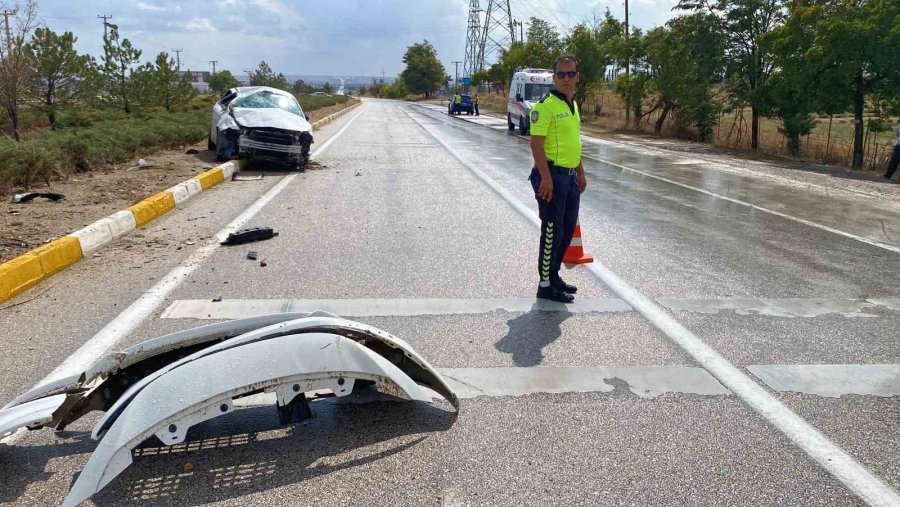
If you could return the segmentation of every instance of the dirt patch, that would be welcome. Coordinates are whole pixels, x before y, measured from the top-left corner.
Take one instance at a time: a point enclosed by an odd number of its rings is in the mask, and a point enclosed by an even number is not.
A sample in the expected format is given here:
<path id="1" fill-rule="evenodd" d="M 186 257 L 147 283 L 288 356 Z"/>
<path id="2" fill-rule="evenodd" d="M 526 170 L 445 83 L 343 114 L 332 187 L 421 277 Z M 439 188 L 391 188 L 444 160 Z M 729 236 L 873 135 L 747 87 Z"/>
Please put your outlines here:
<path id="1" fill-rule="evenodd" d="M 37 192 L 48 191 L 65 194 L 65 200 L 54 202 L 38 198 L 28 203 L 10 203 L 12 195 L 2 196 L 5 203 L 0 209 L 0 264 L 51 240 L 78 230 L 95 221 L 122 210 L 143 199 L 193 177 L 207 169 L 215 166 L 214 153 L 206 150 L 206 143 L 202 142 L 176 150 L 163 151 L 143 156 L 152 166 L 145 168 L 138 167 L 137 159 L 123 166 L 114 166 L 72 176 L 64 181 L 52 182 L 50 187 L 32 189 Z M 345 108 L 343 103 L 309 112 L 311 123 Z M 14 193 L 25 192 L 21 188 Z M 197 152 L 189 154 L 189 149 Z"/>
<path id="2" fill-rule="evenodd" d="M 310 119 L 309 118 L 310 123 L 317 121 L 331 114 L 338 112 L 342 110 L 348 106 L 354 104 L 349 101 L 344 104 L 337 104 L 318 109 L 307 113 Z"/>
<path id="3" fill-rule="evenodd" d="M 53 182 L 47 190 L 65 195 L 65 200 L 53 202 L 38 198 L 28 203 L 11 203 L 8 196 L 0 218 L 0 262 L 8 260 L 48 241 L 80 229 L 97 220 L 119 211 L 147 197 L 190 178 L 215 165 L 212 152 L 206 151 L 206 144 L 202 143 L 175 150 L 159 152 L 145 157 L 152 165 L 146 168 L 139 168 L 136 160 L 129 165 L 73 175 L 65 181 Z M 197 150 L 197 154 L 186 154 L 187 149 Z"/>

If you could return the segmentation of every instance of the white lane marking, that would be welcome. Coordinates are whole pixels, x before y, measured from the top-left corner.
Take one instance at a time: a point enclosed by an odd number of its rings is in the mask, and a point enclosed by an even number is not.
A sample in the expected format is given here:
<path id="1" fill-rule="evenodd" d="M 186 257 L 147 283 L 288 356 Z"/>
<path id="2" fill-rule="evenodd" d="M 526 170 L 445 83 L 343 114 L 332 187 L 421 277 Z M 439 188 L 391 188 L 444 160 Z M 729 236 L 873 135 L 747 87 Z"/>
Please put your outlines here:
<path id="1" fill-rule="evenodd" d="M 748 202 L 716 193 L 708 190 L 683 183 L 649 172 L 636 169 L 588 154 L 582 156 L 626 171 L 632 172 L 704 194 L 776 216 L 858 241 L 896 253 L 900 253 L 900 247 L 871 239 L 801 218 Z"/>
<path id="2" fill-rule="evenodd" d="M 591 264 L 586 265 L 590 271 L 615 293 L 645 317 L 744 402 L 792 441 L 807 454 L 868 504 L 880 506 L 900 506 L 900 496 L 897 492 L 818 430 L 800 417 L 705 343 L 660 307 L 631 287 L 596 260 Z M 537 215 L 503 187 L 460 155 L 457 151 L 406 111 L 408 116 L 464 166 L 505 200 L 535 227 L 540 227 L 540 221 Z"/>
<path id="3" fill-rule="evenodd" d="M 598 392 L 603 393 L 613 392 L 616 388 L 614 379 L 624 382 L 631 393 L 641 398 L 647 399 L 670 393 L 688 394 L 704 396 L 728 396 L 732 394 L 703 368 L 668 365 L 664 366 L 632 367 L 558 367 L 547 366 L 525 367 L 452 368 L 437 368 L 438 372 L 460 398 L 523 396 L 542 393 L 557 394 Z M 233 402 L 236 407 L 262 406 L 276 404 L 276 393 L 266 393 L 237 399 Z M 382 401 L 383 397 L 366 395 L 350 395 L 357 400 L 341 400 L 341 402 L 367 402 Z"/>
<path id="4" fill-rule="evenodd" d="M 561 312 L 574 314 L 596 312 L 630 312 L 631 308 L 619 299 L 581 299 L 570 305 L 531 298 L 480 299 L 423 298 L 419 299 L 232 299 L 213 302 L 209 299 L 199 300 L 176 300 L 163 313 L 160 318 L 188 318 L 208 320 L 226 320 L 288 312 L 304 313 L 323 311 L 347 317 L 447 315 L 492 313 L 496 311 L 517 312 L 543 311 L 548 312 Z"/>
<path id="5" fill-rule="evenodd" d="M 880 306 L 887 306 L 877 304 L 871 300 L 855 299 L 821 298 L 774 298 L 752 299 L 735 298 L 713 299 L 694 299 L 656 298 L 657 303 L 671 310 L 713 314 L 723 311 L 733 311 L 739 315 L 756 315 L 793 318 L 797 317 L 812 318 L 827 315 L 839 315 L 846 318 L 878 318 L 877 314 L 865 312 Z"/>
<path id="6" fill-rule="evenodd" d="M 774 390 L 796 392 L 828 397 L 839 397 L 843 395 L 870 395 L 888 397 L 900 395 L 900 364 L 817 364 L 815 365 L 749 365 L 747 369 Z"/>
<path id="7" fill-rule="evenodd" d="M 587 313 L 628 312 L 632 310 L 623 300 L 611 298 L 579 298 L 571 305 L 529 298 L 460 299 L 456 298 L 419 298 L 415 299 L 353 298 L 347 299 L 229 299 L 218 301 L 208 299 L 176 300 L 161 314 L 160 318 L 171 319 L 189 318 L 207 320 L 239 319 L 284 312 L 307 313 L 320 310 L 344 316 L 360 317 L 477 314 L 499 311 L 514 312 L 543 311 L 547 312 L 560 311 L 574 314 Z M 876 318 L 880 316 L 870 311 L 876 308 L 900 309 L 900 298 L 868 299 L 804 298 L 756 299 L 722 298 L 716 299 L 656 298 L 656 303 L 671 310 L 695 313 L 716 314 L 725 311 L 741 316 L 757 316 L 795 318 L 814 318 L 826 315 L 835 315 L 847 318 Z"/>
<path id="8" fill-rule="evenodd" d="M 44 379 L 44 383 L 84 371 L 94 361 L 139 326 L 165 299 L 174 290 L 214 252 L 228 235 L 241 227 L 261 210 L 299 175 L 295 173 L 285 177 L 232 221 L 217 233 L 215 238 L 207 244 L 197 249 L 184 261 L 170 272 L 116 317 Z M 344 132 L 357 117 L 365 111 L 365 107 L 359 113 L 349 120 L 347 124 L 320 147 L 311 155 L 316 156 L 323 152 L 334 140 Z"/>
<path id="9" fill-rule="evenodd" d="M 143 322 L 164 300 L 177 287 L 207 258 L 219 247 L 219 242 L 225 239 L 229 233 L 239 228 L 256 214 L 299 175 L 295 173 L 285 177 L 231 222 L 218 232 L 214 240 L 194 251 L 187 259 L 177 266 L 90 339 L 40 382 L 36 386 L 42 385 L 83 371 Z M 367 104 L 320 147 L 312 153 L 313 157 L 319 155 L 357 119 L 367 109 Z M 21 431 L 7 438 L 4 443 L 11 444 L 21 438 Z"/>

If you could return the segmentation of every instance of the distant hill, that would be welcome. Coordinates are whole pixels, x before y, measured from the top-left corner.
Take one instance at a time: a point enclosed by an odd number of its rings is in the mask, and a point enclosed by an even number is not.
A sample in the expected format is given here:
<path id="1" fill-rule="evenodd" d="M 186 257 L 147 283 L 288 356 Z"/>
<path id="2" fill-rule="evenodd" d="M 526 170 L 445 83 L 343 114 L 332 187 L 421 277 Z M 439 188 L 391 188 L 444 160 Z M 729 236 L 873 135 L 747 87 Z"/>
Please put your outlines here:
<path id="1" fill-rule="evenodd" d="M 355 89 L 361 86 L 370 86 L 374 80 L 381 81 L 381 76 L 340 76 L 318 75 L 286 75 L 285 77 L 292 83 L 300 79 L 309 84 L 316 87 L 320 87 L 329 82 L 336 91 L 340 86 L 343 77 L 345 89 Z M 248 76 L 244 75 L 240 75 L 236 78 L 243 83 L 248 83 Z M 396 79 L 393 77 L 385 76 L 385 82 L 392 83 Z"/>

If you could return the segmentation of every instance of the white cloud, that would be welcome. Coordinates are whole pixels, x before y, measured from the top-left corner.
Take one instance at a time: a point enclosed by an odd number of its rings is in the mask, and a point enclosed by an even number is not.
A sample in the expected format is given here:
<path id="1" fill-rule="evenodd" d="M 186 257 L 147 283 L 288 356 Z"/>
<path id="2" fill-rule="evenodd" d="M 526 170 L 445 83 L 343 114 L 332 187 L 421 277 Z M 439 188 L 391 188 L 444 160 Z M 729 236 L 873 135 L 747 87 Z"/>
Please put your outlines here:
<path id="1" fill-rule="evenodd" d="M 142 10 L 149 11 L 165 11 L 166 8 L 157 5 L 139 1 L 136 5 L 137 8 Z"/>
<path id="2" fill-rule="evenodd" d="M 205 32 L 207 33 L 216 31 L 216 29 L 208 18 L 195 18 L 188 21 L 184 26 L 186 30 L 194 32 Z"/>

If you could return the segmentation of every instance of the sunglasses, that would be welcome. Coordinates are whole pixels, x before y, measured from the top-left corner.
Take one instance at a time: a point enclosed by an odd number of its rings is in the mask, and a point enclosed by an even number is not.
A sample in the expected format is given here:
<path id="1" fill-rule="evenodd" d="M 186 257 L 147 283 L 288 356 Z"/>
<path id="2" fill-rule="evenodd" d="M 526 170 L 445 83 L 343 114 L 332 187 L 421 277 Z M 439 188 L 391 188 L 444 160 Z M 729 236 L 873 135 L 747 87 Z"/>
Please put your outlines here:
<path id="1" fill-rule="evenodd" d="M 573 79 L 577 76 L 578 72 L 579 71 L 556 71 L 555 74 L 557 78 L 562 79 L 567 77 L 571 79 Z"/>

